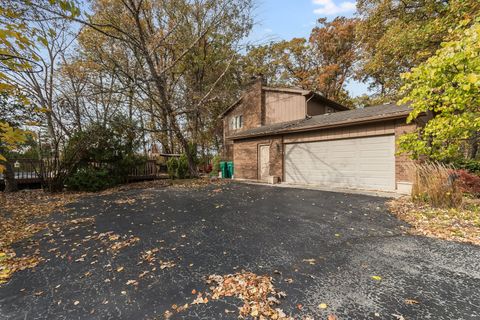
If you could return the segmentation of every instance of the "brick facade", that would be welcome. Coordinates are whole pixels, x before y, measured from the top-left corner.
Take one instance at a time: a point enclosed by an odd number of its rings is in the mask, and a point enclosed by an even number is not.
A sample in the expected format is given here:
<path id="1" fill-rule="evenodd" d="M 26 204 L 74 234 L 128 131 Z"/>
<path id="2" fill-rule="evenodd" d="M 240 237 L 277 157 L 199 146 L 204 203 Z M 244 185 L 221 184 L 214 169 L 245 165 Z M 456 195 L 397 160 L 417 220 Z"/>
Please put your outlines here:
<path id="1" fill-rule="evenodd" d="M 366 137 L 385 135 L 394 135 L 396 143 L 401 135 L 414 130 L 416 125 L 405 124 L 405 118 L 378 118 L 360 122 L 340 123 L 335 125 L 320 127 L 314 130 L 303 131 L 301 126 L 298 131 L 285 132 L 274 134 L 265 131 L 266 136 L 248 137 L 241 138 L 242 131 L 280 123 L 286 123 L 292 120 L 299 120 L 310 115 L 324 114 L 327 106 L 341 112 L 343 107 L 314 93 L 295 89 L 287 89 L 266 87 L 260 79 L 252 84 L 239 101 L 222 114 L 224 134 L 224 160 L 234 161 L 236 179 L 259 180 L 259 151 L 261 146 L 269 145 L 269 175 L 284 180 L 284 152 L 285 144 Z M 395 154 L 395 178 L 397 185 L 397 190 L 408 188 L 409 182 L 411 178 L 408 173 L 408 167 L 411 162 L 406 155 Z M 238 129 L 233 129 L 232 120 L 241 114 L 243 118 L 243 126 Z M 363 118 L 379 115 L 370 109 L 366 109 Z M 387 113 L 398 113 L 396 105 L 390 106 L 386 105 Z M 352 113 L 346 113 L 344 121 L 348 120 Z M 398 143 L 394 149 L 398 153 Z"/>
<path id="2" fill-rule="evenodd" d="M 271 140 L 262 138 L 260 139 L 251 139 L 239 141 L 234 144 L 233 153 L 234 168 L 234 172 L 235 178 L 253 180 L 257 180 L 259 176 L 258 160 L 259 152 L 259 146 L 261 145 L 270 144 Z"/>
<path id="3" fill-rule="evenodd" d="M 235 178 L 239 179 L 254 180 L 258 180 L 259 174 L 258 160 L 259 156 L 259 147 L 262 145 L 270 145 L 270 175 L 278 177 L 283 181 L 284 175 L 284 144 L 295 142 L 308 142 L 330 140 L 360 137 L 395 134 L 397 142 L 399 135 L 415 130 L 415 125 L 411 124 L 406 124 L 404 120 L 392 120 L 392 121 L 345 127 L 341 127 L 302 133 L 294 133 L 283 135 L 272 136 L 234 141 L 233 158 L 235 169 Z M 412 161 L 405 155 L 399 155 L 397 154 L 395 158 L 396 182 L 405 183 L 409 182 L 411 178 L 407 171 L 408 165 Z M 395 149 L 398 151 L 398 144 Z"/>
<path id="4" fill-rule="evenodd" d="M 396 179 L 397 183 L 400 182 L 410 182 L 412 178 L 408 172 L 408 165 L 412 164 L 412 160 L 408 158 L 408 156 L 404 154 L 396 154 L 396 160 L 395 164 L 396 170 Z M 397 121 L 395 128 L 396 148 L 397 153 L 398 151 L 398 140 L 400 136 L 406 133 L 409 133 L 414 131 L 416 127 L 415 124 L 407 124 L 403 121 Z"/>
<path id="5" fill-rule="evenodd" d="M 259 152 L 260 146 L 267 145 L 269 146 L 269 151 L 270 163 L 269 174 L 272 176 L 276 176 L 282 179 L 283 173 L 283 143 L 281 137 L 266 137 L 268 138 L 250 139 L 235 142 L 234 147 L 233 158 L 235 169 L 235 178 L 239 179 L 254 180 L 259 180 Z"/>
<path id="6" fill-rule="evenodd" d="M 223 127 L 225 146 L 224 147 L 224 160 L 233 160 L 233 141 L 226 139 L 225 138 L 231 135 L 237 134 L 245 130 L 262 126 L 262 117 L 264 117 L 263 104 L 262 81 L 257 81 L 252 84 L 250 88 L 246 91 L 241 100 L 236 108 L 226 114 L 223 119 Z M 233 129 L 232 124 L 232 119 L 242 114 L 243 120 L 243 126 L 239 129 Z"/>

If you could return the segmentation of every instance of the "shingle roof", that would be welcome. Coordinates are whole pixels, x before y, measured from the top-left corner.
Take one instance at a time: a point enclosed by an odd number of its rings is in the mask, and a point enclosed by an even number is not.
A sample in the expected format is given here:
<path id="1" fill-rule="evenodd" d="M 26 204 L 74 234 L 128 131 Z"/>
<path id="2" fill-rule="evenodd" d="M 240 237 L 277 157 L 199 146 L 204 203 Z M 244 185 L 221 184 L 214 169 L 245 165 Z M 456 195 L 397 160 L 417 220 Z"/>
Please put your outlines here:
<path id="1" fill-rule="evenodd" d="M 384 105 L 373 106 L 360 109 L 356 109 L 319 115 L 303 119 L 275 124 L 246 130 L 227 138 L 232 139 L 237 139 L 283 133 L 290 132 L 311 130 L 346 125 L 350 125 L 358 122 L 369 121 L 379 121 L 392 118 L 400 118 L 405 117 L 409 114 L 411 110 L 407 105 L 386 104 Z"/>

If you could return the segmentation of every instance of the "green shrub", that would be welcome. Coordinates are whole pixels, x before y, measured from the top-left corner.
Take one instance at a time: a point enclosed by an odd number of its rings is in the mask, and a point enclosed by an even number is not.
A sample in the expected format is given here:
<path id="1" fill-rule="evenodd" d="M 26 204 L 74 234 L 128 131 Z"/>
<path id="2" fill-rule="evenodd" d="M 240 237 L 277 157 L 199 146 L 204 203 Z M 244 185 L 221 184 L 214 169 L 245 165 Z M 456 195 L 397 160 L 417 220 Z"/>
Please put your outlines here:
<path id="1" fill-rule="evenodd" d="M 119 182 L 115 177 L 111 175 L 107 169 L 101 168 L 84 167 L 79 169 L 67 179 L 66 183 L 68 188 L 71 190 L 80 191 L 86 191 L 93 192 L 100 191 L 115 185 Z"/>
<path id="2" fill-rule="evenodd" d="M 184 179 L 189 177 L 189 170 L 188 161 L 186 155 L 183 154 L 178 160 L 177 177 L 180 179 Z"/>
<path id="3" fill-rule="evenodd" d="M 476 160 L 462 159 L 463 160 L 458 160 L 453 163 L 454 167 L 458 169 L 463 169 L 475 174 L 480 175 L 480 160 Z"/>
<path id="4" fill-rule="evenodd" d="M 168 160 L 167 161 L 167 172 L 169 176 L 171 179 L 175 179 L 177 176 L 177 172 L 178 166 L 179 164 L 177 159 L 172 157 Z"/>
<path id="5" fill-rule="evenodd" d="M 167 162 L 167 170 L 168 174 L 171 179 L 185 179 L 189 177 L 189 170 L 188 161 L 186 155 L 182 155 L 178 158 L 170 158 Z"/>
<path id="6" fill-rule="evenodd" d="M 212 160 L 212 170 L 211 175 L 214 176 L 218 176 L 218 172 L 220 171 L 220 167 L 221 157 L 218 155 L 216 155 Z"/>

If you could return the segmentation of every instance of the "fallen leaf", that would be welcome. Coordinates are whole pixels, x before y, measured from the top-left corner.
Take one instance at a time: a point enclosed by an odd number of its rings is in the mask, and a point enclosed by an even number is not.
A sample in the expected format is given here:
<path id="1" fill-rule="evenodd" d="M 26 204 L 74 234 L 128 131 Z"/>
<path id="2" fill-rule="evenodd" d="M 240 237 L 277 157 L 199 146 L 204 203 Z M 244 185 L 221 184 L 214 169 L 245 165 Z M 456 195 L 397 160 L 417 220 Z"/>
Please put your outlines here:
<path id="1" fill-rule="evenodd" d="M 162 269 L 162 270 L 166 268 L 173 268 L 175 265 L 176 264 L 172 261 L 160 261 L 160 269 Z"/>
<path id="2" fill-rule="evenodd" d="M 374 275 L 376 276 L 371 276 L 372 279 L 378 281 L 382 280 L 382 277 L 378 276 Z"/>
<path id="3" fill-rule="evenodd" d="M 325 303 L 322 303 L 318 305 L 318 308 L 321 309 L 325 309 L 329 306 Z"/>
<path id="4" fill-rule="evenodd" d="M 405 299 L 405 303 L 409 305 L 419 304 L 419 301 L 412 299 Z"/>
<path id="5" fill-rule="evenodd" d="M 138 281 L 134 280 L 129 280 L 125 283 L 128 285 L 136 285 L 134 286 L 138 285 Z"/>

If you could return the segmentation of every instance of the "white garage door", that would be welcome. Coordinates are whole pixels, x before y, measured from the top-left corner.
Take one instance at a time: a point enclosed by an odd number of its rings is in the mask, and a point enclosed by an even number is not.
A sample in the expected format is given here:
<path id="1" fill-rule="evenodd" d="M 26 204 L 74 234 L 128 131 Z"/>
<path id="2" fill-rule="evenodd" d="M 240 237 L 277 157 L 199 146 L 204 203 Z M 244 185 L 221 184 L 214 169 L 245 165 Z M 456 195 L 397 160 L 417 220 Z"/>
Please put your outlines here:
<path id="1" fill-rule="evenodd" d="M 289 183 L 312 184 L 345 188 L 353 188 L 394 191 L 395 187 L 395 137 L 391 136 L 382 136 L 326 141 L 305 143 L 287 144 L 285 148 L 285 181 Z"/>

